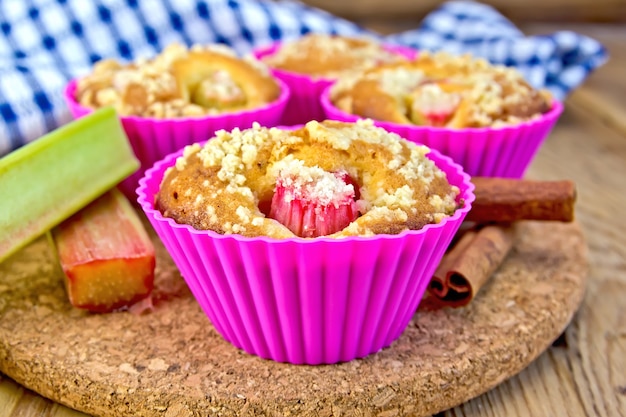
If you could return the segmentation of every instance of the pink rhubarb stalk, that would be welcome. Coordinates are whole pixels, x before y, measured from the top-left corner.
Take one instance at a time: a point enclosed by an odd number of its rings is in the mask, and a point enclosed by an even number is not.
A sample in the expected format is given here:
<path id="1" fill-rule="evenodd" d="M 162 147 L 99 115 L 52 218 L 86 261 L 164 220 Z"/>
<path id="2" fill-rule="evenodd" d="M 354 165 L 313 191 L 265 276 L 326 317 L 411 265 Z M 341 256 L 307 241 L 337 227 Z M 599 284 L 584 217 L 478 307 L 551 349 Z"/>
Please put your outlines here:
<path id="1" fill-rule="evenodd" d="M 53 229 L 51 234 L 65 278 L 66 288 L 70 302 L 73 306 L 95 312 L 108 312 L 129 306 L 149 296 L 154 287 L 155 251 L 152 242 L 137 213 L 130 203 L 118 190 L 114 189 L 103 195 Z"/>

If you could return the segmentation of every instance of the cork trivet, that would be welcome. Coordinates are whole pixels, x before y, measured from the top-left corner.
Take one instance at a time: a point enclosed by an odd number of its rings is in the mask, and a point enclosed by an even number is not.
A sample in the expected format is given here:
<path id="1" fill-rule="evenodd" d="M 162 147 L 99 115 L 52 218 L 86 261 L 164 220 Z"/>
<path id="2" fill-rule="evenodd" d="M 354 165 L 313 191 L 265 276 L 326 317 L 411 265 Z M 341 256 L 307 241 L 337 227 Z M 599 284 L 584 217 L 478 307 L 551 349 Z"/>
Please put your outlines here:
<path id="1" fill-rule="evenodd" d="M 155 311 L 141 315 L 122 312 L 100 315 L 85 314 L 68 305 L 61 278 L 45 239 L 38 240 L 0 266 L 0 371 L 44 396 L 78 410 L 98 416 L 280 416 L 291 415 L 318 416 L 425 416 L 450 408 L 484 392 L 522 370 L 561 334 L 582 300 L 587 274 L 586 244 L 578 224 L 523 222 L 516 233 L 516 242 L 506 261 L 467 308 L 431 311 L 421 308 L 401 337 L 388 348 L 360 360 L 329 366 L 301 366 L 271 362 L 239 351 L 219 336 L 197 305 L 162 246 L 157 241 L 158 257 Z"/>

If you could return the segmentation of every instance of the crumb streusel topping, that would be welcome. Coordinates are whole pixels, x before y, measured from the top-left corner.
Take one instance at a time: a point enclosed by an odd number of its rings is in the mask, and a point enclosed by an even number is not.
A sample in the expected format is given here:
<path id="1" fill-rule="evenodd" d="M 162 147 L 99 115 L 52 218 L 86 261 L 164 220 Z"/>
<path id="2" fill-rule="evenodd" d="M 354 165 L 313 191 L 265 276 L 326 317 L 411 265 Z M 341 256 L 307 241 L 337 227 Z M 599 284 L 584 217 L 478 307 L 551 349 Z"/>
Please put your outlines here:
<path id="1" fill-rule="evenodd" d="M 382 63 L 395 62 L 406 59 L 401 56 L 387 50 L 377 41 L 373 39 L 362 37 L 361 38 L 311 33 L 295 40 L 284 42 L 276 53 L 267 56 L 262 59 L 271 67 L 302 74 L 306 74 L 315 77 L 336 78 L 349 72 L 358 71 L 373 67 Z"/>
<path id="2" fill-rule="evenodd" d="M 196 144 L 188 146 L 175 165 L 166 172 L 155 205 L 165 216 L 198 229 L 206 229 L 225 234 L 236 233 L 248 236 L 293 237 L 293 233 L 279 222 L 268 217 L 268 205 L 274 194 L 278 178 L 292 178 L 309 195 L 332 202 L 333 196 L 359 195 L 356 204 L 360 216 L 342 230 L 329 236 L 337 237 L 353 235 L 396 234 L 407 229 L 418 229 L 429 223 L 436 223 L 456 210 L 459 189 L 449 184 L 444 173 L 426 155 L 430 149 L 404 140 L 397 135 L 373 126 L 371 121 L 348 123 L 329 121 L 321 122 L 311 121 L 302 128 L 293 131 L 262 127 L 257 124 L 247 130 L 220 131 L 202 147 Z M 333 173 L 346 173 L 354 181 L 354 185 L 337 180 Z"/>
<path id="3" fill-rule="evenodd" d="M 537 90 L 530 86 L 516 69 L 499 65 L 492 65 L 483 59 L 473 58 L 469 55 L 455 56 L 442 52 L 437 53 L 421 52 L 417 58 L 410 62 L 387 64 L 339 79 L 332 89 L 331 98 L 336 106 L 346 112 L 373 119 L 405 124 L 440 126 L 460 128 L 510 125 L 534 118 L 548 111 L 553 104 L 549 92 Z"/>
<path id="4" fill-rule="evenodd" d="M 126 65 L 113 59 L 106 59 L 95 63 L 92 73 L 78 80 L 76 95 L 77 101 L 84 106 L 94 108 L 113 106 L 120 115 L 164 118 L 211 115 L 251 108 L 270 102 L 277 98 L 279 93 L 277 84 L 270 75 L 267 66 L 251 57 L 240 58 L 231 47 L 222 44 L 198 45 L 187 48 L 180 44 L 173 44 L 151 59 L 140 58 Z"/>

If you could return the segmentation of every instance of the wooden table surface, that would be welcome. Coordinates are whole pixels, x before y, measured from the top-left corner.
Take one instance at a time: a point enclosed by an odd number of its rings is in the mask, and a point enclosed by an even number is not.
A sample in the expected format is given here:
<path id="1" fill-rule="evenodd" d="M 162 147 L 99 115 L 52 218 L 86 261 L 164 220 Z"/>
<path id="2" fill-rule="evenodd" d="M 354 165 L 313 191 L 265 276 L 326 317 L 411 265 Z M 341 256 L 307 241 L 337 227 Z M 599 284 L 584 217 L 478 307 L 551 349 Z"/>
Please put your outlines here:
<path id="1" fill-rule="evenodd" d="M 609 62 L 593 74 L 586 83 L 568 98 L 565 111 L 557 126 L 540 151 L 527 176 L 539 179 L 572 179 L 578 186 L 577 218 L 585 232 L 589 249 L 590 273 L 586 296 L 580 309 L 561 338 L 521 373 L 488 392 L 453 409 L 440 413 L 437 417 L 468 416 L 626 416 L 626 216 L 624 212 L 626 205 L 626 27 L 615 25 L 569 25 L 542 24 L 523 26 L 527 32 L 544 33 L 566 28 L 592 36 L 606 45 L 611 55 Z M 77 417 L 83 414 L 52 402 L 19 385 L 0 373 L 0 417 Z"/>

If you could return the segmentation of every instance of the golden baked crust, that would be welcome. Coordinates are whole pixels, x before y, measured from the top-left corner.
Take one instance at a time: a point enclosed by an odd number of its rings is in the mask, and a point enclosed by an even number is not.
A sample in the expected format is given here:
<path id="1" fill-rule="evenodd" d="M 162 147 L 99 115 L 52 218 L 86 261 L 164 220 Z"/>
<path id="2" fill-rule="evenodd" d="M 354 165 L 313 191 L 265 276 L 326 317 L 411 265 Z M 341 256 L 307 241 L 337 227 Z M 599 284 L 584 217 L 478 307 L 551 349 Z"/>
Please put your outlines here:
<path id="1" fill-rule="evenodd" d="M 279 86 L 263 63 L 249 58 L 238 57 L 232 49 L 224 45 L 194 46 L 190 49 L 178 44 L 172 44 L 151 60 L 140 59 L 126 66 L 114 60 L 104 60 L 95 64 L 93 72 L 78 81 L 76 98 L 80 104 L 93 108 L 113 106 L 119 114 L 161 118 L 210 115 L 256 108 L 273 101 L 280 95 Z"/>
<path id="2" fill-rule="evenodd" d="M 315 77 L 336 78 L 349 72 L 363 70 L 387 62 L 394 62 L 406 60 L 403 56 L 386 50 L 381 44 L 373 39 L 311 33 L 292 41 L 285 41 L 276 53 L 264 57 L 261 59 L 271 67 L 283 70 Z"/>
<path id="3" fill-rule="evenodd" d="M 312 121 L 300 129 L 292 131 L 256 126 L 245 130 L 221 131 L 203 147 L 191 144 L 166 173 L 155 201 L 156 207 L 167 217 L 201 230 L 206 229 L 225 234 L 235 233 L 247 236 L 292 237 L 293 233 L 280 223 L 266 216 L 280 170 L 295 160 L 307 167 L 318 167 L 327 172 L 346 171 L 358 186 L 360 197 L 356 203 L 361 216 L 344 229 L 329 236 L 336 237 L 354 235 L 395 234 L 407 229 L 419 229 L 429 223 L 436 223 L 454 212 L 457 207 L 456 198 L 460 189 L 449 184 L 444 173 L 425 155 L 429 150 L 376 127 L 369 121 L 346 123 L 331 121 L 320 122 Z"/>
<path id="4" fill-rule="evenodd" d="M 331 88 L 331 99 L 335 106 L 345 112 L 372 119 L 403 124 L 428 125 L 456 128 L 494 126 L 514 124 L 536 117 L 548 111 L 553 106 L 549 93 L 532 88 L 515 69 L 503 66 L 491 65 L 486 61 L 468 56 L 455 56 L 440 52 L 436 54 L 421 51 L 415 60 L 406 62 L 386 64 L 354 75 L 343 77 Z"/>

